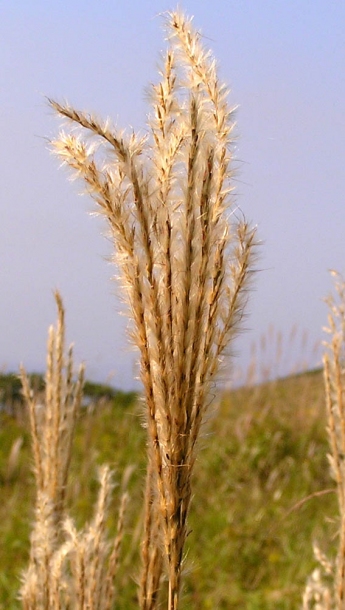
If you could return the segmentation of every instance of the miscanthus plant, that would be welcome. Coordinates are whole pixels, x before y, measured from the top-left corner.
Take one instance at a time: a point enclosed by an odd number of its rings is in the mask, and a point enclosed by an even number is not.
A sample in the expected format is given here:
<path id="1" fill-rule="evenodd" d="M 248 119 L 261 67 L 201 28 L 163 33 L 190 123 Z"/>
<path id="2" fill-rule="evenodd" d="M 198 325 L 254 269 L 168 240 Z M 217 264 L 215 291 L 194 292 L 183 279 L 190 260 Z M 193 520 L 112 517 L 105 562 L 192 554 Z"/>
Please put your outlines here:
<path id="1" fill-rule="evenodd" d="M 312 608 L 319 610 L 342 610 L 345 606 L 345 463 L 344 459 L 345 455 L 345 282 L 338 272 L 332 271 L 332 275 L 335 279 L 335 296 L 331 295 L 326 301 L 328 305 L 328 325 L 326 329 L 330 339 L 325 343 L 325 351 L 323 359 L 324 377 L 327 415 L 327 428 L 329 440 L 330 452 L 328 456 L 332 476 L 336 484 L 339 512 L 338 541 L 335 559 L 331 560 L 322 553 L 317 544 L 314 544 L 314 553 L 319 565 L 308 580 L 303 599 L 303 609 L 308 610 Z"/>
<path id="2" fill-rule="evenodd" d="M 114 243 L 114 256 L 132 324 L 129 333 L 140 351 L 140 376 L 144 387 L 146 425 L 148 430 L 148 461 L 145 500 L 145 530 L 142 545 L 142 571 L 140 581 L 140 607 L 144 610 L 157 608 L 163 575 L 168 580 L 168 610 L 178 609 L 186 537 L 188 533 L 187 518 L 191 500 L 191 478 L 196 455 L 197 442 L 210 399 L 209 390 L 228 347 L 239 329 L 245 307 L 255 251 L 255 232 L 233 205 L 232 196 L 231 144 L 234 124 L 233 111 L 228 105 L 226 87 L 220 82 L 213 57 L 202 45 L 200 34 L 192 27 L 192 20 L 177 11 L 166 14 L 167 49 L 163 58 L 159 81 L 151 87 L 152 110 L 148 122 L 149 134 L 144 137 L 119 131 L 108 120 L 104 121 L 70 106 L 49 100 L 56 112 L 76 126 L 77 130 L 62 131 L 52 145 L 60 158 L 81 179 L 108 223 Z"/>
<path id="3" fill-rule="evenodd" d="M 124 515 L 127 498 L 126 492 L 122 497 L 116 536 L 112 541 L 108 538 L 106 524 L 112 488 L 112 474 L 107 465 L 99 470 L 100 489 L 92 521 L 79 532 L 66 510 L 65 499 L 76 419 L 82 400 L 84 369 L 80 367 L 76 382 L 73 376 L 73 358 L 72 347 L 65 354 L 65 334 L 64 309 L 60 295 L 56 292 L 56 301 L 58 309 L 58 320 L 56 328 L 51 327 L 49 331 L 44 398 L 33 394 L 25 369 L 21 370 L 23 390 L 29 412 L 36 487 L 35 520 L 31 537 L 31 548 L 29 566 L 23 575 L 20 594 L 23 610 L 112 610 L 115 596 L 114 580 L 119 562 L 119 553 L 122 537 Z"/>

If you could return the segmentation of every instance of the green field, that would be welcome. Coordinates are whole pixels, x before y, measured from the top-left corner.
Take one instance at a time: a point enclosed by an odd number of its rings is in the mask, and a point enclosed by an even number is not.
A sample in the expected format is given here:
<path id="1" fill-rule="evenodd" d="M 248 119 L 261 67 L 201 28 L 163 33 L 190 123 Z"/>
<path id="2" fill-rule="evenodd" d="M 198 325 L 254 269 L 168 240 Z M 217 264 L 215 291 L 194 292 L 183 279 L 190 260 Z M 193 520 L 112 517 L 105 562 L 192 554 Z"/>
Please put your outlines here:
<path id="1" fill-rule="evenodd" d="M 289 610 L 299 608 L 306 579 L 315 566 L 312 550 L 312 541 L 317 540 L 323 550 L 332 554 L 331 545 L 337 530 L 336 515 L 336 496 L 332 491 L 306 499 L 309 495 L 334 487 L 328 469 L 322 372 L 316 371 L 251 388 L 241 388 L 214 399 L 209 409 L 209 419 L 203 430 L 194 477 L 194 495 L 190 517 L 183 594 L 180 607 L 207 609 Z M 127 465 L 135 465 L 130 486 L 130 497 L 122 562 L 118 583 L 117 607 L 121 609 L 137 608 L 136 581 L 139 571 L 138 555 L 145 476 L 145 431 L 142 426 L 142 404 L 133 394 L 115 393 L 102 398 L 102 391 L 90 385 L 94 401 L 82 411 L 77 428 L 68 494 L 68 505 L 79 526 L 91 517 L 93 501 L 97 491 L 97 465 L 106 462 L 116 469 L 118 483 Z M 28 560 L 30 527 L 33 516 L 34 489 L 31 468 L 30 437 L 24 408 L 18 406 L 15 417 L 1 412 L 0 473 L 1 496 L 0 515 L 0 607 L 9 610 L 20 607 L 16 598 L 21 572 Z M 17 459 L 10 461 L 11 448 L 18 437 L 24 439 Z M 113 519 L 109 524 L 110 530 L 116 522 L 119 486 L 114 490 Z"/>

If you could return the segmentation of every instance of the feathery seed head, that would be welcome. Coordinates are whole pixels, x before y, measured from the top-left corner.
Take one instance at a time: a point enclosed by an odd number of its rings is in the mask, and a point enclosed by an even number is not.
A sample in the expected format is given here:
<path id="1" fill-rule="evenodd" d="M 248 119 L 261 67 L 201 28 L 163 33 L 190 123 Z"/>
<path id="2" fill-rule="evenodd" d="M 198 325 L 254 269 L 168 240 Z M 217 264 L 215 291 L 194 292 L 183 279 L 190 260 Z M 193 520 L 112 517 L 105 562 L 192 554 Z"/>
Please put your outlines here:
<path id="1" fill-rule="evenodd" d="M 64 162 L 82 177 L 100 212 L 107 218 L 114 241 L 117 262 L 133 322 L 132 336 L 141 353 L 141 378 L 145 389 L 149 450 L 148 497 L 153 500 L 147 503 L 145 557 L 156 566 L 155 584 L 159 583 L 163 562 L 158 545 L 165 550 L 169 575 L 169 610 L 176 610 L 180 582 L 187 516 L 191 497 L 191 474 L 195 459 L 195 448 L 208 402 L 208 389 L 218 370 L 228 345 L 238 330 L 242 319 L 256 246 L 255 231 L 233 213 L 231 151 L 234 124 L 233 109 L 227 104 L 228 90 L 218 79 L 216 62 L 209 51 L 205 49 L 191 19 L 177 11 L 167 13 L 165 23 L 168 34 L 168 47 L 162 63 L 159 82 L 150 88 L 152 111 L 148 121 L 150 137 L 142 138 L 132 133 L 128 139 L 109 124 L 65 105 L 50 101 L 57 112 L 88 132 L 105 152 L 106 162 L 101 164 L 97 156 L 82 139 L 64 135 L 53 146 Z M 146 607 L 148 590 L 152 590 L 147 571 L 142 583 L 142 608 Z"/>

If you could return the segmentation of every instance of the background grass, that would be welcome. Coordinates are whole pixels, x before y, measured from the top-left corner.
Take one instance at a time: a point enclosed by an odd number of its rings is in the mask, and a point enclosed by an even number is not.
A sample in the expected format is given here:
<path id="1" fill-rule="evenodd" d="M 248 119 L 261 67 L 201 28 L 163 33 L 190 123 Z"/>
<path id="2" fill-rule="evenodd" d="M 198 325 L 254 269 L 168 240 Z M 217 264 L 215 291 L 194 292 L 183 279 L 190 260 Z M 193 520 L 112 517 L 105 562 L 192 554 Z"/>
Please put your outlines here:
<path id="1" fill-rule="evenodd" d="M 183 608 L 221 609 L 234 608 L 253 610 L 292 610 L 301 606 L 301 598 L 306 579 L 315 565 L 312 552 L 312 540 L 317 539 L 325 552 L 336 532 L 336 494 L 330 493 L 300 502 L 311 494 L 333 487 L 326 456 L 328 449 L 325 422 L 322 372 L 317 371 L 249 388 L 242 388 L 215 398 L 210 408 L 209 420 L 204 428 L 194 476 L 194 496 L 189 523 L 191 531 L 187 539 L 186 575 L 181 603 Z M 92 504 L 97 491 L 97 464 L 107 462 L 116 469 L 119 485 L 115 490 L 110 528 L 115 527 L 122 474 L 129 463 L 135 466 L 130 485 L 130 500 L 121 570 L 119 577 L 118 608 L 138 608 L 136 596 L 136 580 L 139 570 L 138 556 L 145 473 L 145 431 L 141 425 L 141 405 L 134 395 L 118 394 L 110 395 L 108 389 L 105 397 L 100 390 L 93 395 L 98 399 L 83 410 L 77 427 L 67 504 L 80 527 L 91 515 Z M 34 494 L 29 431 L 26 419 L 17 408 L 17 418 L 0 413 L 0 478 L 1 494 L 0 517 L 0 607 L 9 610 L 20 607 L 16 598 L 20 574 L 28 560 L 30 526 L 33 515 Z M 15 469 L 9 472 L 8 460 L 13 442 L 19 437 L 24 438 Z"/>

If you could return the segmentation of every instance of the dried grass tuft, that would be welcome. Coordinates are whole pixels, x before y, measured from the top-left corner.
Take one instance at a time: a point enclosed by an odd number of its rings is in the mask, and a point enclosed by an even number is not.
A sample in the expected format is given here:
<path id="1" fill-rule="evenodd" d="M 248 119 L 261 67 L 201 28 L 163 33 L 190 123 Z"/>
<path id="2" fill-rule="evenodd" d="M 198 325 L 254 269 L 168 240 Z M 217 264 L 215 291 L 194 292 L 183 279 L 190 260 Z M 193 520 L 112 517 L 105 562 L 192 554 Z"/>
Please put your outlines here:
<path id="1" fill-rule="evenodd" d="M 117 131 L 110 123 L 52 100 L 50 104 L 59 114 L 88 132 L 95 138 L 91 144 L 73 132 L 62 132 L 53 145 L 55 152 L 85 183 L 87 190 L 97 203 L 99 212 L 106 217 L 114 240 L 116 263 L 119 269 L 132 320 L 131 336 L 141 353 L 141 378 L 145 391 L 148 438 L 148 468 L 146 498 L 145 533 L 142 548 L 143 566 L 140 595 L 140 608 L 147 610 L 157 607 L 161 575 L 166 572 L 169 584 L 169 610 L 177 610 L 180 592 L 188 514 L 191 498 L 191 477 L 195 460 L 195 449 L 209 399 L 208 392 L 229 344 L 239 329 L 246 303 L 256 244 L 255 232 L 233 205 L 231 197 L 232 186 L 231 151 L 234 124 L 233 109 L 228 107 L 226 87 L 220 83 L 214 58 L 202 45 L 200 33 L 193 28 L 192 20 L 178 12 L 168 12 L 165 21 L 168 44 L 162 63 L 159 82 L 151 87 L 152 110 L 148 123 L 150 135 L 146 138 Z M 99 161 L 103 146 L 105 162 Z"/>
<path id="2" fill-rule="evenodd" d="M 345 281 L 339 273 L 331 271 L 335 284 L 335 296 L 331 295 L 326 300 L 328 307 L 328 327 L 324 329 L 329 334 L 329 340 L 324 342 L 325 350 L 323 361 L 325 390 L 330 452 L 328 458 L 332 476 L 336 484 L 339 510 L 339 521 L 338 544 L 335 561 L 328 559 L 320 550 L 318 545 L 314 545 L 314 554 L 319 566 L 308 580 L 303 600 L 303 609 L 317 608 L 323 610 L 343 609 L 345 604 L 345 465 L 344 461 L 345 451 Z"/>
<path id="3" fill-rule="evenodd" d="M 44 405 L 32 392 L 26 372 L 21 368 L 23 392 L 29 409 L 36 484 L 35 520 L 31 537 L 31 548 L 29 565 L 22 577 L 20 596 L 23 610 L 65 610 L 69 609 L 110 610 L 113 606 L 116 591 L 114 581 L 118 566 L 127 496 L 124 491 L 120 507 L 117 533 L 113 542 L 109 540 L 106 525 L 112 488 L 112 474 L 107 465 L 99 470 L 100 488 L 92 522 L 79 532 L 66 512 L 65 501 L 75 424 L 82 399 L 84 368 L 80 367 L 76 381 L 73 380 L 73 353 L 71 347 L 65 356 L 65 333 L 64 310 L 60 295 L 56 292 L 55 297 L 58 310 L 58 325 L 49 329 Z"/>

